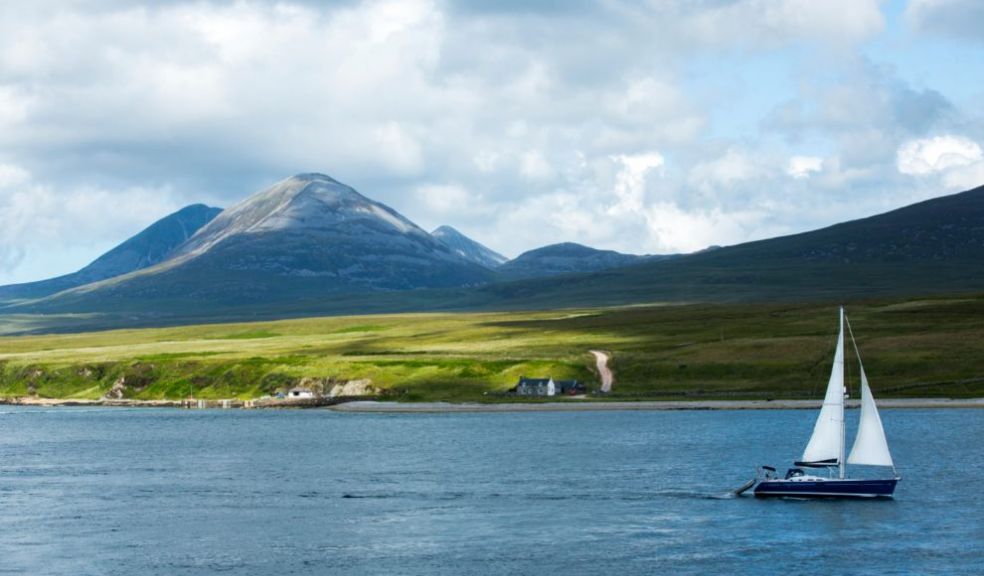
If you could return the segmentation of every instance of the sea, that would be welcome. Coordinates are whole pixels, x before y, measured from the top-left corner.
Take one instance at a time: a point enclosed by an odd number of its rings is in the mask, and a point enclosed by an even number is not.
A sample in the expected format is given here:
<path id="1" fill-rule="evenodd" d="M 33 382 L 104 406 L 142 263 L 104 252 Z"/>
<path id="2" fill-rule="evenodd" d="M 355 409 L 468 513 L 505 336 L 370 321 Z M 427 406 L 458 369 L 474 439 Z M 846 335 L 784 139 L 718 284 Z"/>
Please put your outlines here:
<path id="1" fill-rule="evenodd" d="M 895 500 L 855 501 L 763 500 L 730 494 L 762 464 L 788 466 L 800 453 L 813 428 L 815 411 L 788 410 L 426 414 L 366 414 L 313 410 L 260 411 L 98 408 L 37 408 L 0 406 L 0 574 L 61 575 L 512 575 L 905 574 L 984 575 L 984 412 L 972 409 L 882 409 L 882 418 L 901 478 Z"/>

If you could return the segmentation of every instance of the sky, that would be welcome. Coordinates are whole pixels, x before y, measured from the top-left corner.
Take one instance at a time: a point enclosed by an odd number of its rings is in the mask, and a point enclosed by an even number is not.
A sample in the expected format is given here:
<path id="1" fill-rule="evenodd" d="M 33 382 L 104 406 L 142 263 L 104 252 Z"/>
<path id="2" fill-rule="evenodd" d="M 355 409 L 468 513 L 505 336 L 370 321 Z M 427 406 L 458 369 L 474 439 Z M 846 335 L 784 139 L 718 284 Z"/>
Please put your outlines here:
<path id="1" fill-rule="evenodd" d="M 396 209 L 426 229 L 449 224 L 507 256 L 566 240 L 631 253 L 676 253 L 793 233 L 866 216 L 984 184 L 984 3 L 977 0 L 533 0 L 225 1 L 36 0 L 0 3 L 0 284 L 37 280 L 73 271 L 160 218 L 192 202 L 226 207 L 294 173 L 323 172 Z"/>

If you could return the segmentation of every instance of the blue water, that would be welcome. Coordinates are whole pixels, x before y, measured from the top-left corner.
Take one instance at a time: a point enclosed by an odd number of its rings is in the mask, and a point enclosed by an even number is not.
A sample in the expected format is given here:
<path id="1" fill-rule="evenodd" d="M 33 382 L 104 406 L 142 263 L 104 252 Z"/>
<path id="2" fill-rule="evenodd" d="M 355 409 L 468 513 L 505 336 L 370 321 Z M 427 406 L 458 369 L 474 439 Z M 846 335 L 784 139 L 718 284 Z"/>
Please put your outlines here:
<path id="1" fill-rule="evenodd" d="M 800 501 L 726 497 L 762 463 L 784 464 L 798 455 L 813 426 L 813 411 L 638 412 L 386 415 L 341 414 L 324 411 L 191 411 L 136 409 L 36 409 L 0 407 L 0 574 L 448 574 L 618 574 L 984 574 L 983 485 L 984 413 L 974 410 L 883 410 L 883 419 L 902 478 L 895 501 Z"/>

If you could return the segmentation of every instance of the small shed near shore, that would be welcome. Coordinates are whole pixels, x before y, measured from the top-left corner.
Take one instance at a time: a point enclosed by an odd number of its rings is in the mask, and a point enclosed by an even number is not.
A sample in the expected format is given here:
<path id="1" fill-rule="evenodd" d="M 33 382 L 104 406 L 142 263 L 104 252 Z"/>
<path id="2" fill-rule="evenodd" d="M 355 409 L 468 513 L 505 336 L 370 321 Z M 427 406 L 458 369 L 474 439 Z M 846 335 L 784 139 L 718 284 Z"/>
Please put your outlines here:
<path id="1" fill-rule="evenodd" d="M 315 397 L 313 391 L 307 388 L 296 387 L 289 390 L 286 395 L 288 399 L 310 399 Z"/>

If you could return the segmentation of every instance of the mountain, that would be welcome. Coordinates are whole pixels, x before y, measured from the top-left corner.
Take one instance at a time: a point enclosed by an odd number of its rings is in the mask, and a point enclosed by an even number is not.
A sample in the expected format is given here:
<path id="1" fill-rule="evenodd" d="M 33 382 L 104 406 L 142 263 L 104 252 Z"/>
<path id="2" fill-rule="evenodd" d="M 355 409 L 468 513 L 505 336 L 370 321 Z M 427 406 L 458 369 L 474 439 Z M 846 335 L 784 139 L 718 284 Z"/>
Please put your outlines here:
<path id="1" fill-rule="evenodd" d="M 600 250 L 569 242 L 550 245 L 526 252 L 499 267 L 498 272 L 500 278 L 509 280 L 591 272 L 635 264 L 644 261 L 647 257 L 619 253 L 611 250 Z"/>
<path id="2" fill-rule="evenodd" d="M 529 281 L 500 284 L 479 288 L 475 299 L 491 306 L 512 306 L 520 298 L 526 307 L 555 306 L 604 305 L 668 301 L 801 301 L 940 294 L 984 291 L 984 186 L 969 191 L 929 200 L 883 214 L 831 226 L 819 230 L 726 247 L 621 268 L 565 278 L 564 282 L 546 283 Z"/>
<path id="3" fill-rule="evenodd" d="M 167 260 L 153 267 L 0 310 L 0 333 L 14 333 L 297 317 L 317 315 L 431 311 L 548 309 L 660 302 L 843 302 L 855 299 L 944 295 L 984 291 L 984 187 L 911 205 L 891 212 L 799 234 L 659 259 L 635 258 L 630 265 L 593 272 L 497 281 L 495 273 L 464 259 L 402 217 L 324 176 L 291 178 L 225 212 L 203 228 Z M 556 258 L 562 262 L 594 253 L 589 247 L 561 247 Z M 553 272 L 571 270 L 558 265 Z"/>
<path id="4" fill-rule="evenodd" d="M 56 293 L 68 289 L 103 280 L 152 266 L 166 259 L 176 248 L 187 240 L 203 226 L 216 217 L 223 210 L 200 204 L 195 204 L 186 207 L 159 220 L 98 258 L 77 272 L 46 280 L 0 287 L 0 301 L 24 298 L 36 298 Z"/>
<path id="5" fill-rule="evenodd" d="M 227 209 L 202 228 L 162 262 L 146 269 L 61 293 L 38 307 L 60 309 L 123 307 L 159 309 L 169 306 L 210 308 L 208 307 L 290 305 L 304 298 L 316 300 L 350 294 L 470 285 L 486 282 L 492 275 L 488 270 L 464 258 L 395 211 L 322 174 L 303 174 L 283 180 Z"/>
<path id="6" fill-rule="evenodd" d="M 443 225 L 431 232 L 432 236 L 463 258 L 490 269 L 494 269 L 507 262 L 507 258 L 476 241 L 466 236 L 451 226 Z"/>

